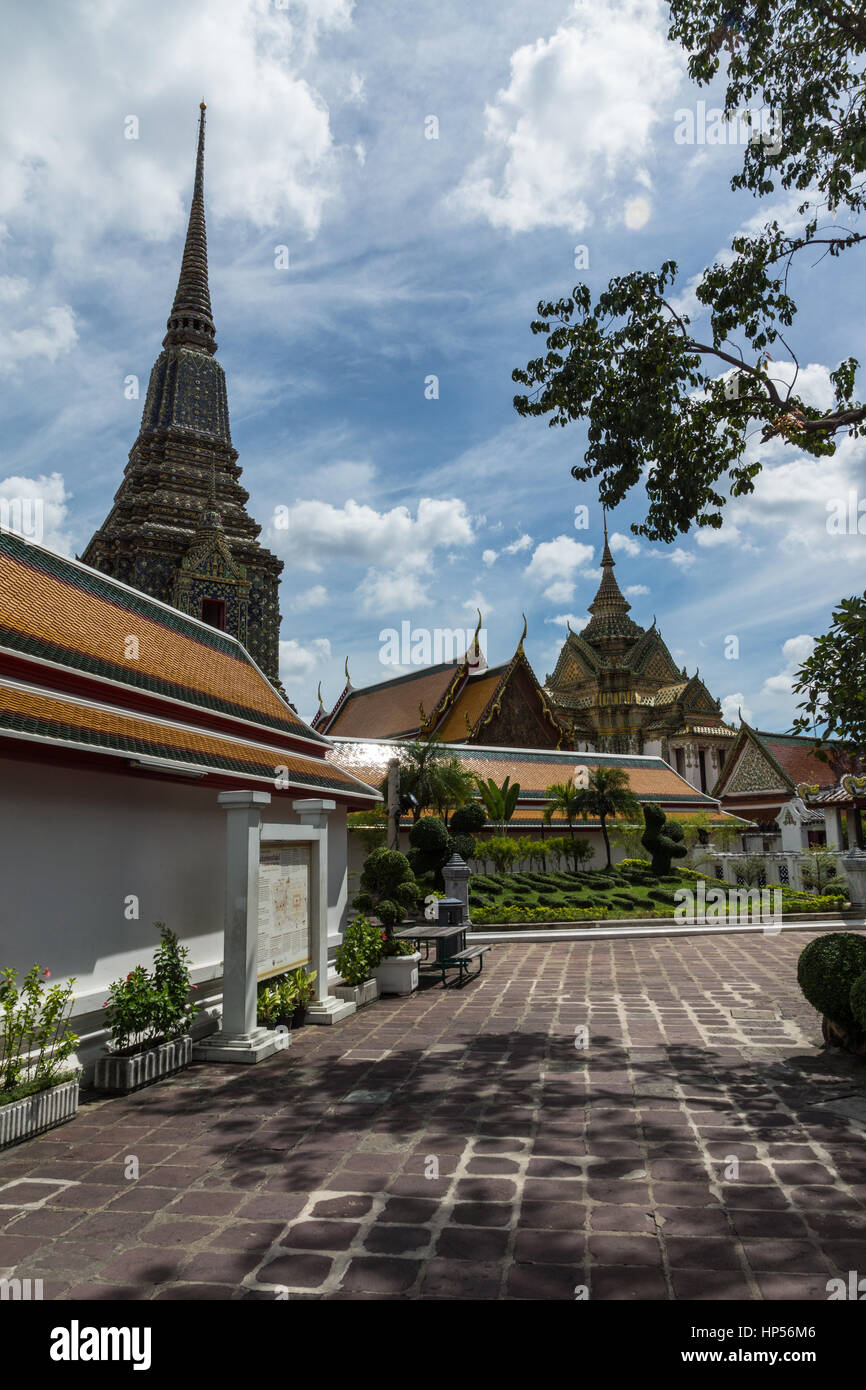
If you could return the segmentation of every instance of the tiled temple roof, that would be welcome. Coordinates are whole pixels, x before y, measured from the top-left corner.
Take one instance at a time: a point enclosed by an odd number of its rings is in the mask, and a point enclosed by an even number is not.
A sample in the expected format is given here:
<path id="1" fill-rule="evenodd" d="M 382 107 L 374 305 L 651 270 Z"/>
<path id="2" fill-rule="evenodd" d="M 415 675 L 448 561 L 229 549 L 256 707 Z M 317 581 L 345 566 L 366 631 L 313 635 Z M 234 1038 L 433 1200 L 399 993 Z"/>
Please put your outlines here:
<path id="1" fill-rule="evenodd" d="M 0 647 L 154 694 L 182 700 L 216 712 L 293 733 L 317 744 L 325 741 L 305 724 L 265 679 L 243 647 L 234 638 L 126 586 L 82 564 L 60 556 L 7 531 L 1 531 L 0 546 Z M 131 636 L 138 642 L 138 657 L 126 657 L 126 643 Z"/>
<path id="2" fill-rule="evenodd" d="M 275 791 L 295 795 L 302 789 L 339 796 L 342 801 L 362 805 L 378 799 L 376 791 L 324 760 L 328 741 L 309 728 L 278 693 L 236 640 L 110 578 L 7 531 L 0 531 L 0 752 L 26 752 L 37 743 L 47 755 L 75 753 L 107 757 L 118 771 L 140 759 L 169 770 L 197 771 L 217 779 L 248 777 Z"/>
<path id="3" fill-rule="evenodd" d="M 508 749 L 462 744 L 445 745 L 471 773 L 485 780 L 492 777 L 499 785 L 507 776 L 521 787 L 515 820 L 540 823 L 548 786 L 565 781 L 582 765 L 591 771 L 597 766 L 622 768 L 627 772 L 631 789 L 639 801 L 655 801 L 676 814 L 704 811 L 722 821 L 730 818 L 720 808 L 717 800 L 696 790 L 660 758 L 567 751 Z M 385 777 L 389 760 L 399 752 L 399 745 L 389 741 L 337 739 L 327 755 L 328 761 L 367 782 L 379 784 Z"/>

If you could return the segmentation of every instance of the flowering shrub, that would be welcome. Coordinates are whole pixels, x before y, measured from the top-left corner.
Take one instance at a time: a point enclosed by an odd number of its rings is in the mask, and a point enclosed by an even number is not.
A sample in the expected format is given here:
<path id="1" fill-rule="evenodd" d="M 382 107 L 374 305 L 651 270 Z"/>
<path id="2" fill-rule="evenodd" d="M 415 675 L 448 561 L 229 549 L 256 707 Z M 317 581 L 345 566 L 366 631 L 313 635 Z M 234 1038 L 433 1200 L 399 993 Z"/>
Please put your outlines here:
<path id="1" fill-rule="evenodd" d="M 67 1028 L 75 980 L 45 988 L 50 972 L 34 964 L 24 977 L 20 990 L 16 984 L 17 974 L 11 967 L 0 971 L 0 1105 L 29 1094 L 53 1086 L 63 1077 L 63 1067 L 77 1047 L 78 1037 Z"/>
<path id="2" fill-rule="evenodd" d="M 114 1049 L 121 1052 L 137 1052 L 175 1038 L 189 1031 L 199 1006 L 190 1000 L 189 950 L 180 945 L 177 935 L 161 923 L 155 923 L 160 929 L 160 943 L 154 954 L 154 969 L 152 974 L 142 965 L 136 966 L 125 979 L 112 982 L 106 1004 L 106 1022 Z"/>
<path id="3" fill-rule="evenodd" d="M 346 926 L 341 944 L 336 950 L 336 967 L 348 986 L 358 986 L 368 980 L 381 959 L 386 940 L 386 933 L 381 928 L 373 926 L 365 915 L 360 915 Z"/>

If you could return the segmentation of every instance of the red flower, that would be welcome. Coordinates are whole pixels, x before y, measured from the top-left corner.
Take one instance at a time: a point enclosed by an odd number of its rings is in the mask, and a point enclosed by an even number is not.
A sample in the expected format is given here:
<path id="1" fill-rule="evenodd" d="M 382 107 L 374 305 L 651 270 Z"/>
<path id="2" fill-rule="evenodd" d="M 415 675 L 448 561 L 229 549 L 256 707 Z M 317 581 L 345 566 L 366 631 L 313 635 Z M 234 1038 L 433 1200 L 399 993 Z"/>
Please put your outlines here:
<path id="1" fill-rule="evenodd" d="M 50 970 L 46 968 L 45 970 L 44 968 L 44 974 L 46 978 L 50 978 L 51 974 Z"/>

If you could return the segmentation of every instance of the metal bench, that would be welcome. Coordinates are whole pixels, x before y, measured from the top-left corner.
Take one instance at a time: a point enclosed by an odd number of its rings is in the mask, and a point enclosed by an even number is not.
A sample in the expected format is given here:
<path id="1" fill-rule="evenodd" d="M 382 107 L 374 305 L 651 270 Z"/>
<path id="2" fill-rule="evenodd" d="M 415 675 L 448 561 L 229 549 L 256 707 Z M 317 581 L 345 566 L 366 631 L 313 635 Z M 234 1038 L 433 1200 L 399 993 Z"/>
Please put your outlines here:
<path id="1" fill-rule="evenodd" d="M 492 948 L 488 945 L 484 945 L 463 950 L 445 958 L 441 962 L 443 987 L 447 987 L 446 972 L 448 968 L 457 968 L 459 973 L 453 984 L 459 987 L 480 975 L 483 968 L 483 955 Z M 476 971 L 469 972 L 470 963 L 477 959 L 479 963 Z"/>

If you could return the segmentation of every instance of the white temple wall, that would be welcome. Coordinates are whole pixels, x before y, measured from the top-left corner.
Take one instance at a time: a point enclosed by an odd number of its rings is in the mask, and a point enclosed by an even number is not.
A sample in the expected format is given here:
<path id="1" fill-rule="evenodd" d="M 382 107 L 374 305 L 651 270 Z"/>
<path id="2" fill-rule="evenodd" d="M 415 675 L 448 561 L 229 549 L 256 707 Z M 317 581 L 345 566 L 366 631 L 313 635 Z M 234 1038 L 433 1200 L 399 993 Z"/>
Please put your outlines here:
<path id="1" fill-rule="evenodd" d="M 0 967 L 13 966 L 21 975 L 35 963 L 50 969 L 52 983 L 76 976 L 75 1031 L 97 1030 L 108 984 L 142 963 L 150 968 L 160 920 L 173 930 L 191 951 L 191 972 L 203 1002 L 213 1005 L 221 998 L 225 880 L 226 812 L 217 804 L 217 790 L 176 777 L 155 778 L 67 768 L 10 759 L 0 761 Z M 337 940 L 346 904 L 346 809 L 337 806 L 329 825 L 329 939 Z M 262 821 L 298 824 L 290 803 L 306 794 L 297 790 L 273 797 Z M 137 917 L 127 917 L 133 895 L 137 900 Z"/>

